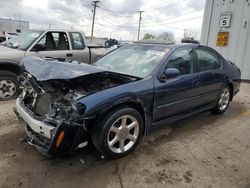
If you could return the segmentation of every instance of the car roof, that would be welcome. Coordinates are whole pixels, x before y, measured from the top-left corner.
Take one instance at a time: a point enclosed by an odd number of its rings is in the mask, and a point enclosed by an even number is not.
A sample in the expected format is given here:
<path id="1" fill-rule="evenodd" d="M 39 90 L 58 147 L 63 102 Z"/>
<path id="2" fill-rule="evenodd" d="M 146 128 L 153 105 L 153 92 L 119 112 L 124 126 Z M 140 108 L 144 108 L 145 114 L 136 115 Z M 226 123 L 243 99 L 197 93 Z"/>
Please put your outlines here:
<path id="1" fill-rule="evenodd" d="M 76 32 L 85 33 L 82 31 L 77 30 L 63 29 L 31 29 L 28 31 L 34 31 L 43 32 L 47 31 L 48 32 Z"/>
<path id="2" fill-rule="evenodd" d="M 143 40 L 141 41 L 137 41 L 131 44 L 147 45 L 156 46 L 164 46 L 174 49 L 172 48 L 177 48 L 185 46 L 194 47 L 206 47 L 206 48 L 209 46 L 199 45 L 201 44 L 189 43 L 183 43 L 169 42 L 163 41 L 147 40 Z"/>

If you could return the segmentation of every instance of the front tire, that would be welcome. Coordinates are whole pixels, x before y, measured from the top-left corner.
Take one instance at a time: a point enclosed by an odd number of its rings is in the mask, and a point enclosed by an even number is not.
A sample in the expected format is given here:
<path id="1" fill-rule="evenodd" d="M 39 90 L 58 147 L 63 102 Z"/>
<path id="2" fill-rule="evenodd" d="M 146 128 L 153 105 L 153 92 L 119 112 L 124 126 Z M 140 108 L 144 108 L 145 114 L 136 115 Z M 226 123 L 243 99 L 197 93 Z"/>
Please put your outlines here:
<path id="1" fill-rule="evenodd" d="M 17 75 L 15 73 L 8 71 L 0 71 L 0 100 L 6 100 L 16 98 L 18 94 L 19 88 L 19 83 L 17 79 Z"/>
<path id="2" fill-rule="evenodd" d="M 93 143 L 97 149 L 104 157 L 113 159 L 122 157 L 126 155 L 132 151 L 138 144 L 142 136 L 143 130 L 143 122 L 142 118 L 140 114 L 137 110 L 127 107 L 116 109 L 109 113 L 105 117 L 100 119 L 94 128 L 92 134 Z"/>
<path id="3" fill-rule="evenodd" d="M 230 86 L 224 85 L 226 86 L 223 86 L 220 92 L 219 97 L 218 97 L 216 106 L 212 109 L 212 112 L 216 114 L 220 114 L 224 113 L 227 109 L 229 105 L 231 97 L 231 91 L 229 87 Z"/>

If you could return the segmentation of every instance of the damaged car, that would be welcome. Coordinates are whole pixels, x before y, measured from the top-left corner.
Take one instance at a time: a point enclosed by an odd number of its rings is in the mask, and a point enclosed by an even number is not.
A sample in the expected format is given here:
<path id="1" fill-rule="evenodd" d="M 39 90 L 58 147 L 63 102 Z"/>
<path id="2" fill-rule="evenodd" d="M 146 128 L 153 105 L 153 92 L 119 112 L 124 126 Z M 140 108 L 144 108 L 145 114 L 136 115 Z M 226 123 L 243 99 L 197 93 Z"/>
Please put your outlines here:
<path id="1" fill-rule="evenodd" d="M 123 46 L 106 55 L 92 65 L 86 64 L 76 64 L 72 62 L 63 62 L 53 59 L 43 59 L 31 57 L 25 57 L 22 61 L 25 70 L 19 78 L 22 92 L 16 101 L 16 107 L 14 111 L 25 129 L 28 137 L 27 141 L 34 146 L 42 153 L 49 156 L 54 156 L 70 154 L 83 147 L 91 140 L 96 148 L 106 158 L 117 158 L 125 156 L 135 148 L 144 135 L 153 129 L 166 124 L 206 110 L 221 114 L 226 111 L 235 94 L 239 91 L 241 74 L 239 68 L 232 63 L 224 59 L 221 55 L 211 48 L 195 44 L 171 44 L 148 42 L 138 42 Z"/>

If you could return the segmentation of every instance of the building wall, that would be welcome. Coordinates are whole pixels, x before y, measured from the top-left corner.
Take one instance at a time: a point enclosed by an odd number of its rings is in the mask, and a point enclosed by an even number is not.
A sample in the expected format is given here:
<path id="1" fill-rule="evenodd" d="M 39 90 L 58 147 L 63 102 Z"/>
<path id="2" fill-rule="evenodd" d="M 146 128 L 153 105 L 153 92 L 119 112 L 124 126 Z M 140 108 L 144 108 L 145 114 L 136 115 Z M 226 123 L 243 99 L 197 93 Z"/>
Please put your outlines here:
<path id="1" fill-rule="evenodd" d="M 25 21 L 14 20 L 10 19 L 0 18 L 0 36 L 4 35 L 5 31 L 7 33 L 18 33 L 18 29 L 20 32 L 24 32 L 29 30 L 29 22 Z"/>
<path id="2" fill-rule="evenodd" d="M 226 59 L 230 60 L 236 64 L 241 69 L 242 75 L 242 79 L 250 80 L 250 0 L 206 0 L 201 37 L 201 44 L 210 46 L 214 48 L 223 55 Z M 217 37 L 218 31 L 224 31 L 229 32 L 229 38 L 227 47 L 222 47 L 216 46 Z M 222 13 L 230 11 L 232 15 L 231 19 L 231 23 L 229 28 L 223 28 L 219 27 L 220 18 Z"/>

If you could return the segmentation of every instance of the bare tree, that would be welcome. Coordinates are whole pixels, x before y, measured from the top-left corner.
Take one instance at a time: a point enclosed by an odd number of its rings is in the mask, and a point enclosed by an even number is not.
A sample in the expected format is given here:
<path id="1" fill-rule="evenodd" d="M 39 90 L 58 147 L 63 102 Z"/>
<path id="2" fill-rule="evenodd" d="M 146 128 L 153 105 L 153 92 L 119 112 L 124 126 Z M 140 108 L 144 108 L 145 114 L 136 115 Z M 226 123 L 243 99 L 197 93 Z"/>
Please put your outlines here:
<path id="1" fill-rule="evenodd" d="M 159 40 L 163 40 L 169 42 L 174 42 L 175 40 L 174 34 L 170 32 L 165 32 L 161 34 L 156 38 Z"/>
<path id="2" fill-rule="evenodd" d="M 184 39 L 187 39 L 196 40 L 197 37 L 199 33 L 197 30 L 189 28 L 190 29 L 184 29 Z"/>

